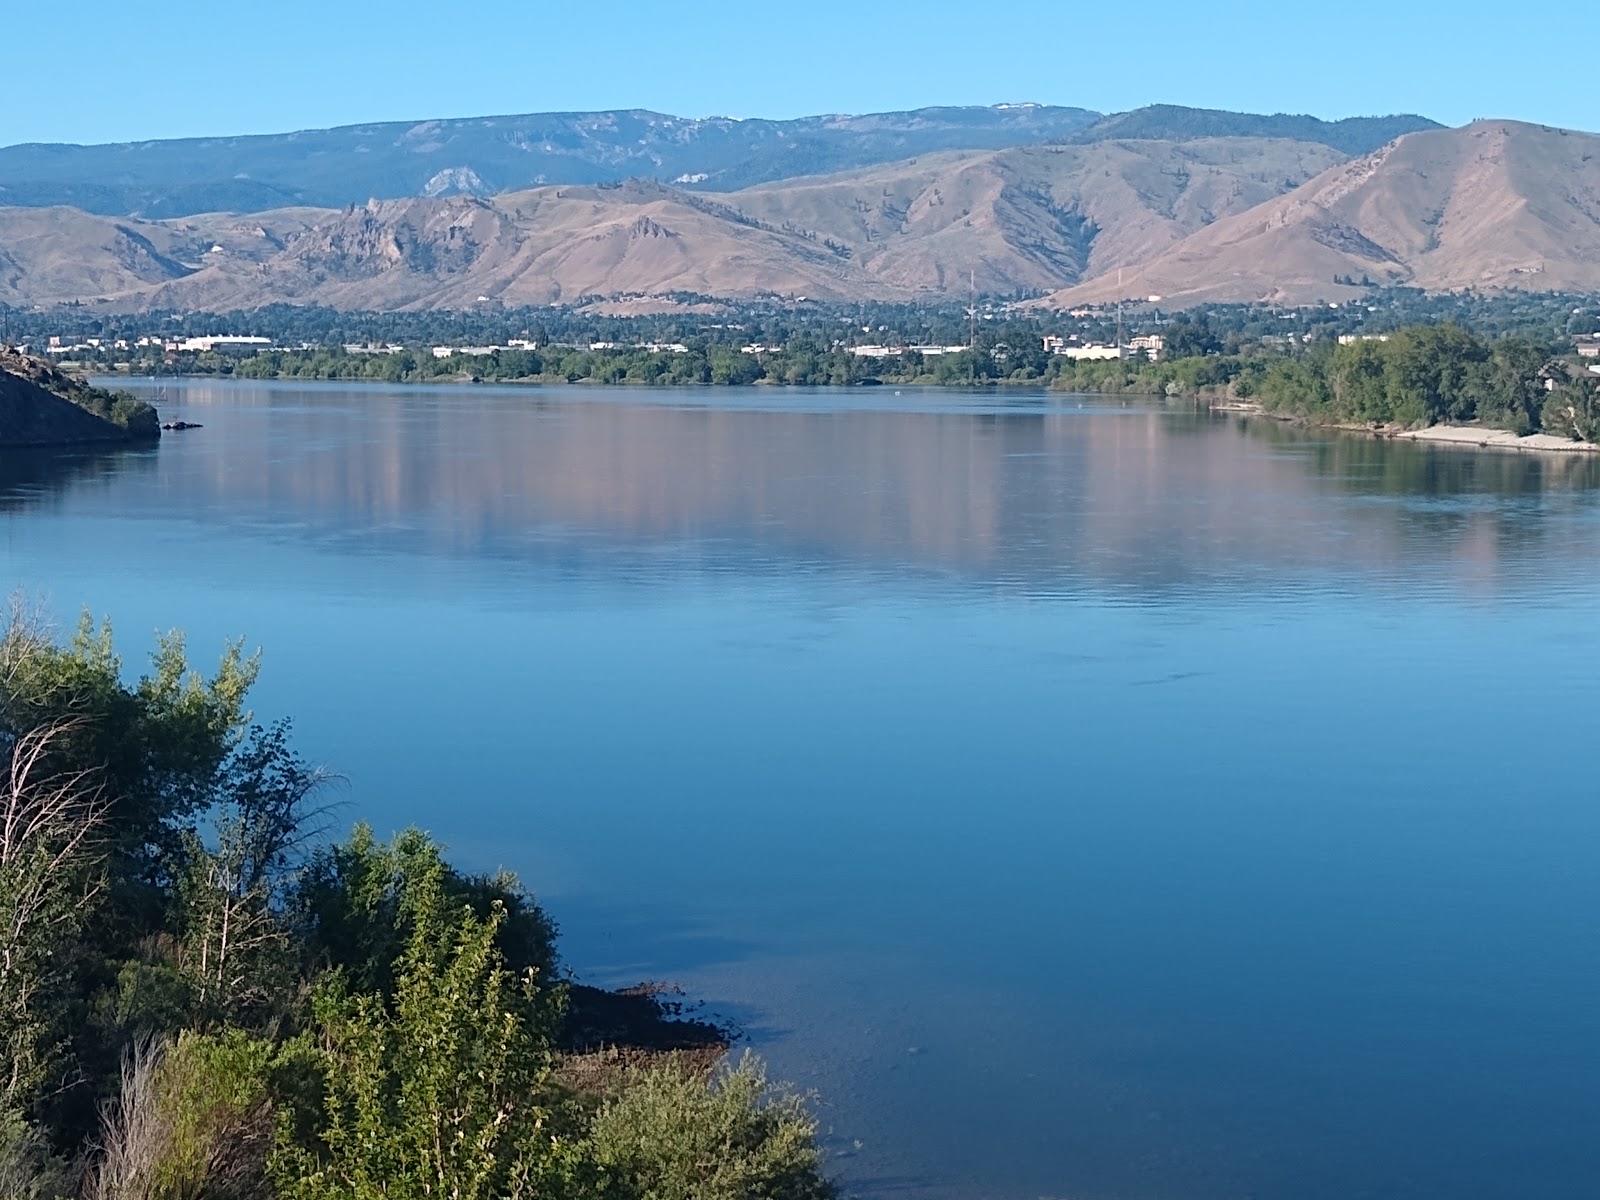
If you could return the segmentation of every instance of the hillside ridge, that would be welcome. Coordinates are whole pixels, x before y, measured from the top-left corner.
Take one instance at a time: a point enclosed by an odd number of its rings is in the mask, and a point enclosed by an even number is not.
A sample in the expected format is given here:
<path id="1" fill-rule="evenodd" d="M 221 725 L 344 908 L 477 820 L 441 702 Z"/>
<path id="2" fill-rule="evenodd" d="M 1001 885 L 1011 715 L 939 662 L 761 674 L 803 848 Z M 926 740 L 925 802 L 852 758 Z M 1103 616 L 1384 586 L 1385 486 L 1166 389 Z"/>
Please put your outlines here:
<path id="1" fill-rule="evenodd" d="M 1122 137 L 1169 140 L 1200 136 L 1286 136 L 1329 144 L 1344 153 L 1364 153 L 1404 130 L 1434 126 L 1424 117 L 1403 116 L 1324 122 L 1312 117 L 1261 116 L 1162 106 L 1109 116 L 1086 108 L 1033 104 L 949 106 L 855 115 L 829 114 L 784 120 L 679 117 L 640 108 L 366 123 L 280 133 L 84 145 L 27 143 L 0 148 L 0 205 L 19 207 L 69 206 L 102 215 L 166 218 L 212 211 L 254 212 L 297 206 L 336 207 L 369 199 L 463 194 L 489 195 L 549 184 L 595 184 L 642 176 L 687 188 L 726 191 L 797 176 L 833 172 L 949 150 L 983 150 Z"/>

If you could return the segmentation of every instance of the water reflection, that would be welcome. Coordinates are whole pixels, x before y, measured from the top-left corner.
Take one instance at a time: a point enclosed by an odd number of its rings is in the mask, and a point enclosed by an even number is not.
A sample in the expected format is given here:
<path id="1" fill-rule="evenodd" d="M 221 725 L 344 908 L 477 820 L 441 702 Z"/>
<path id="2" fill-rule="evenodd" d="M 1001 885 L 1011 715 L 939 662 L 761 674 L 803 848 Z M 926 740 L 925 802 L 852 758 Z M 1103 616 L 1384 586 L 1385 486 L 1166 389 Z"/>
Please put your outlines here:
<path id="1" fill-rule="evenodd" d="M 1600 464 L 1582 455 L 1487 454 L 1310 432 L 1275 422 L 1051 397 L 973 413 L 940 395 L 867 406 L 848 394 L 784 394 L 793 407 L 700 403 L 700 396 L 651 395 L 643 405 L 566 391 L 435 391 L 267 388 L 197 384 L 178 390 L 176 414 L 203 419 L 207 429 L 166 441 L 156 463 L 137 459 L 162 504 L 197 521 L 239 521 L 337 539 L 341 550 L 367 549 L 566 563 L 600 552 L 646 554 L 654 575 L 668 549 L 673 571 L 789 569 L 794 563 L 933 572 L 1048 596 L 1082 586 L 1125 588 L 1156 596 L 1172 588 L 1244 587 L 1296 577 L 1387 579 L 1425 560 L 1473 587 L 1514 585 L 1553 538 L 1586 555 L 1600 548 L 1594 514 Z"/>
<path id="2" fill-rule="evenodd" d="M 22 511 L 57 502 L 67 492 L 84 486 L 93 487 L 156 469 L 154 454 L 147 449 L 100 447 L 84 449 L 37 448 L 33 449 L 0 449 L 0 511 Z"/>

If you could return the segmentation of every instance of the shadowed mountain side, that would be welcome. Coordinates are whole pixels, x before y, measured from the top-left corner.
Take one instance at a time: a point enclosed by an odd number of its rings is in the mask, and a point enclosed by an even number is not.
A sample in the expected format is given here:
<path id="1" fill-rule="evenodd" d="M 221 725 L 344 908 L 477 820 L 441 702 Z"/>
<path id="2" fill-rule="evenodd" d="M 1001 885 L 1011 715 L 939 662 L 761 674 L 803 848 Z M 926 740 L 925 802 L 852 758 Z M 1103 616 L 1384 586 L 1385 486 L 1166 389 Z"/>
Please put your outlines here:
<path id="1" fill-rule="evenodd" d="M 1412 114 L 1348 118 L 1329 122 L 1311 116 L 1287 114 L 1261 115 L 1159 104 L 1104 117 L 1075 136 L 1080 141 L 1119 139 L 1273 138 L 1319 143 L 1346 155 L 1364 155 L 1407 133 L 1440 128 L 1437 122 Z"/>
<path id="2" fill-rule="evenodd" d="M 1346 153 L 1366 153 L 1401 133 L 1433 125 L 1424 118 L 1404 116 L 1325 122 L 1312 117 L 1229 113 L 1162 105 L 1107 117 L 1087 109 L 1034 104 L 940 107 L 862 115 L 822 115 L 789 120 L 685 118 L 642 110 L 535 114 L 369 124 L 268 135 L 179 139 L 90 146 L 25 144 L 0 149 L 0 206 L 70 206 L 100 214 L 161 218 L 222 210 L 250 212 L 300 205 L 337 207 L 381 197 L 487 195 L 549 184 L 597 184 L 636 176 L 712 190 L 735 189 L 778 179 L 838 171 L 951 150 L 987 150 L 1079 140 L 1262 137 L 1318 142 Z"/>
<path id="3" fill-rule="evenodd" d="M 1355 297 L 1362 279 L 1429 289 L 1512 288 L 1531 290 L 1600 290 L 1600 136 L 1507 121 L 1484 121 L 1459 129 L 1414 133 L 1363 159 L 1333 167 L 1290 193 L 1196 232 L 1119 280 L 1110 274 L 1050 296 L 1044 303 L 1059 307 L 1160 294 L 1170 306 L 1219 300 L 1305 302 Z"/>
<path id="4" fill-rule="evenodd" d="M 256 211 L 300 204 L 336 207 L 369 199 L 459 194 L 484 195 L 548 184 L 596 184 L 637 176 L 730 189 L 792 175 L 842 169 L 950 149 L 990 149 L 1069 138 L 1100 117 L 1090 110 L 1037 105 L 1003 105 L 991 107 L 948 107 L 855 116 L 828 115 L 786 120 L 690 119 L 642 110 L 535 114 L 368 124 L 279 134 L 181 139 L 88 146 L 27 144 L 0 149 L 0 204 L 34 206 L 70 205 L 106 215 L 139 214 L 156 218 L 219 210 Z"/>

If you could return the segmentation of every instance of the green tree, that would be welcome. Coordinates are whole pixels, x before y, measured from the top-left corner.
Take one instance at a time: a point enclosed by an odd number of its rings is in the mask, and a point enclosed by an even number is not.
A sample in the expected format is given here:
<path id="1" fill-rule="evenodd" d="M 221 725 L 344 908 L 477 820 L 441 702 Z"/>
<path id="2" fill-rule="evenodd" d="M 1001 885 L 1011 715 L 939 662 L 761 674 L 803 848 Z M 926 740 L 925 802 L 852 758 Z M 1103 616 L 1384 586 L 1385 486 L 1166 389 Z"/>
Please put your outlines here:
<path id="1" fill-rule="evenodd" d="M 1568 380 L 1549 393 L 1543 404 L 1541 416 L 1544 429 L 1553 434 L 1591 443 L 1600 439 L 1600 383 L 1579 378 Z"/>
<path id="2" fill-rule="evenodd" d="M 399 961 L 393 994 L 351 992 L 336 978 L 322 985 L 314 1007 L 321 1031 L 313 1043 L 322 1086 L 316 1148 L 286 1138 L 278 1157 L 277 1172 L 283 1195 L 301 1200 L 374 1200 L 403 1196 L 437 1196 L 468 1200 L 503 1200 L 540 1195 L 560 1154 L 545 1101 L 551 1034 L 558 1012 L 554 997 L 531 970 L 519 976 L 507 969 L 495 942 L 506 911 L 496 902 L 485 920 L 449 897 L 444 870 L 434 864 L 406 880 L 402 907 L 409 915 L 412 933 Z"/>
<path id="3" fill-rule="evenodd" d="M 1224 348 L 1222 340 L 1209 317 L 1204 314 L 1191 314 L 1183 313 L 1173 318 L 1163 330 L 1163 354 L 1169 358 L 1199 357 L 1214 354 L 1220 354 Z"/>
<path id="4" fill-rule="evenodd" d="M 182 635 L 170 634 L 160 640 L 149 672 L 130 688 L 123 680 L 123 663 L 115 652 L 109 623 L 97 627 L 86 613 L 71 641 L 59 647 L 28 621 L 14 620 L 0 644 L 0 729 L 15 731 L 56 725 L 62 733 L 52 741 L 47 767 L 59 772 L 95 772 L 107 799 L 105 832 L 114 853 L 118 884 L 154 885 L 179 862 L 185 834 L 198 814 L 216 802 L 224 768 L 247 723 L 243 702 L 258 672 L 258 660 L 245 657 L 239 644 L 228 646 L 215 673 L 206 679 L 190 668 Z"/>
<path id="5" fill-rule="evenodd" d="M 75 722 L 64 720 L 19 734 L 0 732 L 3 778 L 0 782 L 0 1113 L 22 1111 L 35 1102 L 45 1086 L 61 1086 L 67 1057 L 67 1012 L 83 924 L 101 890 L 101 847 L 105 808 L 104 792 L 91 772 L 52 769 L 57 742 L 75 733 Z"/>

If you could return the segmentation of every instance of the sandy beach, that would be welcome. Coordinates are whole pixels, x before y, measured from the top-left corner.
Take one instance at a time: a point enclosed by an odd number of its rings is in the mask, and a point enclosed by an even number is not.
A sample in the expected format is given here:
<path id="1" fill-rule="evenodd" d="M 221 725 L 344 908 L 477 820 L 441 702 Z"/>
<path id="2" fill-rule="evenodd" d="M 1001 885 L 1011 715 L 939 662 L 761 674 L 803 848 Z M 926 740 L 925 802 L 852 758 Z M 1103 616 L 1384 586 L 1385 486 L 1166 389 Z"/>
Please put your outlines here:
<path id="1" fill-rule="evenodd" d="M 1508 431 L 1469 426 L 1438 425 L 1421 429 L 1381 434 L 1399 440 L 1459 445 L 1477 448 L 1570 453 L 1589 453 L 1600 451 L 1600 444 L 1573 440 L 1549 434 L 1517 435 Z"/>

